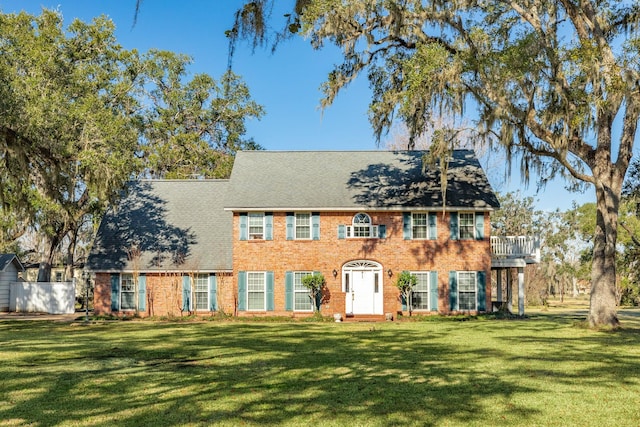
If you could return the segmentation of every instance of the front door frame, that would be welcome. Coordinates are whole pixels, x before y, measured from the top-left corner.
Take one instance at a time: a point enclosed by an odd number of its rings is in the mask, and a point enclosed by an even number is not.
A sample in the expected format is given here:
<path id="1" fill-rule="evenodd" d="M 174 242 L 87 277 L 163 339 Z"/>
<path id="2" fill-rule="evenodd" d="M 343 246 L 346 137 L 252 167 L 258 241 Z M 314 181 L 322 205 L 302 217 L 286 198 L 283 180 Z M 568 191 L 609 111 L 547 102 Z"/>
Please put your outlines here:
<path id="1" fill-rule="evenodd" d="M 347 315 L 367 315 L 384 314 L 384 304 L 383 287 L 383 268 L 381 264 L 377 262 L 369 260 L 354 260 L 344 264 L 342 268 L 342 288 L 345 293 L 345 311 Z M 354 274 L 358 272 L 371 272 L 371 283 L 356 290 L 354 286 L 355 283 Z M 372 309 L 363 311 L 358 308 L 358 298 L 372 299 L 364 306 L 371 304 Z"/>

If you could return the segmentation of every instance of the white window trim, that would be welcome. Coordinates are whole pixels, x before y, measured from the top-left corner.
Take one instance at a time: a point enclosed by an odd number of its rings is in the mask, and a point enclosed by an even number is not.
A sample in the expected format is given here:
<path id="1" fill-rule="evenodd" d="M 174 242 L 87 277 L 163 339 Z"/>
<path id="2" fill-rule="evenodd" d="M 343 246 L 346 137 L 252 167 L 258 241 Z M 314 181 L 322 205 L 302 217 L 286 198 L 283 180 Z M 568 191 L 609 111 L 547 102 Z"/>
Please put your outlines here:
<path id="1" fill-rule="evenodd" d="M 458 311 L 477 311 L 478 288 L 477 271 L 457 271 L 457 285 Z M 461 282 L 460 275 L 462 274 L 469 275 L 473 276 L 474 288 L 473 308 L 461 308 L 461 297 L 460 299 L 461 291 Z"/>
<path id="2" fill-rule="evenodd" d="M 209 301 L 210 297 L 209 292 L 210 292 L 209 287 L 209 274 L 204 274 L 200 273 L 194 275 L 192 279 L 193 283 L 192 293 L 191 304 L 196 311 L 209 311 Z M 206 304 L 206 308 L 197 308 L 198 302 L 197 293 L 206 293 L 206 299 L 205 297 Z M 205 278 L 205 291 L 198 291 L 197 287 L 197 283 L 199 278 Z"/>
<path id="3" fill-rule="evenodd" d="M 476 218 L 476 214 L 473 212 L 459 212 L 458 215 L 458 239 L 461 240 L 475 240 L 477 237 L 477 232 L 475 224 Z M 462 221 L 461 219 L 462 215 L 471 215 L 472 217 L 472 225 L 471 223 L 472 231 L 472 237 L 462 237 Z"/>
<path id="4" fill-rule="evenodd" d="M 431 303 L 431 271 L 423 270 L 419 270 L 421 271 L 411 271 L 410 273 L 417 276 L 418 274 L 422 275 L 426 275 L 427 279 L 427 288 L 426 292 L 427 296 L 427 308 L 413 308 L 412 306 L 412 311 L 422 311 L 426 312 L 432 310 Z M 413 294 L 413 289 L 412 292 Z"/>
<path id="5" fill-rule="evenodd" d="M 246 311 L 250 311 L 261 312 L 266 311 L 267 307 L 267 294 L 266 271 L 250 271 L 246 273 Z M 263 281 L 262 279 L 263 289 L 263 303 L 262 308 L 249 308 L 250 302 L 249 296 L 250 292 L 249 286 L 250 280 L 250 276 L 254 274 L 258 274 L 262 275 Z"/>
<path id="6" fill-rule="evenodd" d="M 309 298 L 309 293 L 308 289 L 300 290 L 296 290 L 296 275 L 300 275 L 301 279 L 308 275 L 313 275 L 313 271 L 293 271 L 293 312 L 313 312 L 313 302 Z M 304 293 L 307 297 L 309 299 L 310 307 L 309 309 L 296 309 L 296 293 Z"/>
<path id="7" fill-rule="evenodd" d="M 135 311 L 137 308 L 137 301 L 135 301 L 136 289 L 137 285 L 134 280 L 134 275 L 131 273 L 120 273 L 120 281 L 119 285 L 120 287 L 119 300 L 120 298 L 119 305 L 120 311 Z M 126 293 L 133 294 L 134 304 L 134 308 L 123 308 L 123 297 L 125 293 L 123 289 L 123 280 L 125 276 L 130 277 L 133 288 L 133 291 L 126 291 Z"/>
<path id="8" fill-rule="evenodd" d="M 359 212 L 353 216 L 351 225 L 345 225 L 345 238 L 350 239 L 364 239 L 379 238 L 379 225 L 373 225 L 372 221 L 371 216 L 363 212 Z M 369 226 L 369 236 L 354 236 L 355 227 L 366 228 L 366 225 L 362 225 L 361 223 L 356 223 L 355 220 L 359 215 L 364 215 L 368 218 Z"/>
<path id="9" fill-rule="evenodd" d="M 297 240 L 312 240 L 313 227 L 312 220 L 312 214 L 309 212 L 295 212 L 294 215 L 294 239 Z M 305 226 L 308 227 L 309 233 L 309 237 L 299 237 L 298 234 L 298 215 L 308 215 L 309 223 Z"/>
<path id="10" fill-rule="evenodd" d="M 411 212 L 411 239 L 416 240 L 429 240 L 429 212 Z M 425 237 L 417 237 L 415 236 L 414 227 L 416 227 L 414 220 L 414 215 L 424 215 L 426 221 L 424 226 L 425 228 Z M 422 227 L 422 225 L 419 226 Z"/>
<path id="11" fill-rule="evenodd" d="M 247 236 L 248 240 L 265 240 L 266 229 L 265 212 L 249 212 L 247 216 Z M 258 236 L 258 233 L 251 233 L 251 217 L 256 218 L 261 217 L 262 222 L 261 227 L 263 231 L 259 234 L 261 237 L 253 237 L 253 235 Z"/>

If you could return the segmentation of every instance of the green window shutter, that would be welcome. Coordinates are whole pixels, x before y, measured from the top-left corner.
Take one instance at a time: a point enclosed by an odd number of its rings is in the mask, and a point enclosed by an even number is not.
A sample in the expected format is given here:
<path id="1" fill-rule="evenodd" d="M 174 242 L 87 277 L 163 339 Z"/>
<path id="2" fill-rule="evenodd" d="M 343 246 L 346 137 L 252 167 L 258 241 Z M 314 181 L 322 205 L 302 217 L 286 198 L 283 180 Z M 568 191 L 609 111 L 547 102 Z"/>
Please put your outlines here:
<path id="1" fill-rule="evenodd" d="M 386 225 L 378 225 L 378 237 L 381 238 L 386 238 Z"/>
<path id="2" fill-rule="evenodd" d="M 209 311 L 217 311 L 218 307 L 217 306 L 217 276 L 212 273 L 209 277 Z"/>
<path id="3" fill-rule="evenodd" d="M 450 271 L 449 276 L 449 286 L 450 308 L 453 312 L 454 311 L 458 310 L 459 306 L 458 305 L 457 280 L 457 271 Z"/>
<path id="4" fill-rule="evenodd" d="M 285 274 L 285 311 L 293 311 L 293 296 L 294 298 L 293 281 L 294 281 L 293 272 L 287 271 Z"/>
<path id="5" fill-rule="evenodd" d="M 265 240 L 273 240 L 273 213 L 271 212 L 266 212 L 265 215 Z"/>
<path id="6" fill-rule="evenodd" d="M 237 301 L 239 311 L 245 311 L 247 306 L 247 276 L 245 271 L 239 271 L 238 274 L 238 303 Z"/>
<path id="7" fill-rule="evenodd" d="M 317 310 L 319 311 L 321 307 L 322 297 L 322 288 L 319 293 L 316 295 L 315 304 Z M 313 274 L 314 275 L 319 275 L 322 273 L 318 271 L 314 271 Z"/>
<path id="8" fill-rule="evenodd" d="M 437 271 L 431 271 L 429 274 L 429 289 L 430 303 L 431 311 L 438 312 L 438 278 Z"/>
<path id="9" fill-rule="evenodd" d="M 484 213 L 476 213 L 475 216 L 476 239 L 477 240 L 483 240 L 484 238 Z"/>
<path id="10" fill-rule="evenodd" d="M 345 239 L 346 235 L 346 226 L 344 225 L 338 225 L 338 239 Z"/>
<path id="11" fill-rule="evenodd" d="M 294 238 L 294 234 L 295 214 L 292 212 L 287 212 L 286 215 L 286 240 L 293 240 Z"/>
<path id="12" fill-rule="evenodd" d="M 409 212 L 404 212 L 403 215 L 403 237 L 405 240 L 409 240 L 412 238 L 411 221 L 411 213 Z"/>
<path id="13" fill-rule="evenodd" d="M 428 238 L 432 240 L 438 239 L 437 238 L 437 214 L 431 211 L 428 215 Z"/>
<path id="14" fill-rule="evenodd" d="M 478 311 L 486 311 L 486 271 L 477 271 L 477 307 Z"/>
<path id="15" fill-rule="evenodd" d="M 138 310 L 142 311 L 146 311 L 146 277 L 143 273 L 138 276 Z"/>
<path id="16" fill-rule="evenodd" d="M 450 215 L 450 232 L 451 240 L 458 240 L 458 213 L 456 212 L 451 212 Z"/>
<path id="17" fill-rule="evenodd" d="M 248 216 L 246 212 L 239 214 L 240 237 L 240 240 L 248 240 Z"/>
<path id="18" fill-rule="evenodd" d="M 111 274 L 111 311 L 119 311 L 119 305 L 120 297 L 119 299 L 120 283 L 120 274 Z"/>
<path id="19" fill-rule="evenodd" d="M 312 234 L 312 239 L 315 240 L 320 240 L 320 213 L 316 212 L 311 214 Z"/>
<path id="20" fill-rule="evenodd" d="M 271 270 L 266 273 L 266 311 L 274 311 L 274 274 Z"/>
<path id="21" fill-rule="evenodd" d="M 404 311 L 408 310 L 407 302 L 405 296 L 401 292 L 400 297 L 402 309 L 402 311 Z"/>
<path id="22" fill-rule="evenodd" d="M 191 278 L 187 275 L 183 276 L 182 299 L 182 310 L 187 312 L 191 310 Z"/>

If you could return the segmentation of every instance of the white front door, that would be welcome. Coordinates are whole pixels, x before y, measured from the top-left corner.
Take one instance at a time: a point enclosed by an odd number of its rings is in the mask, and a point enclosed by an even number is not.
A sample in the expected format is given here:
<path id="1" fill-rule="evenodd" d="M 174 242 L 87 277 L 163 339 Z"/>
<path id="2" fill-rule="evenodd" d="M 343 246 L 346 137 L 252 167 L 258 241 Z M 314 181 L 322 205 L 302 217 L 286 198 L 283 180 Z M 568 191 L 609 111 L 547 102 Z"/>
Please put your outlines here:
<path id="1" fill-rule="evenodd" d="M 349 263 L 343 270 L 343 278 L 345 285 L 346 309 L 346 313 L 355 315 L 360 314 L 383 314 L 383 299 L 382 284 L 381 280 L 382 276 L 382 270 L 379 265 L 367 262 Z"/>

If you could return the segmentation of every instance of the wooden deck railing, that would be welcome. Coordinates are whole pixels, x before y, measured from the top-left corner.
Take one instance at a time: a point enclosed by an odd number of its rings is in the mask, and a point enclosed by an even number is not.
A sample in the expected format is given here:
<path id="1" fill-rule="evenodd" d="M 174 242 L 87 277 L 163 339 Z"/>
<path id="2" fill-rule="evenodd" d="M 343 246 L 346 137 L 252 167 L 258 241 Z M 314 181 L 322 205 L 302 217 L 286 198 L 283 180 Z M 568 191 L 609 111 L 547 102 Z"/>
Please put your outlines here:
<path id="1" fill-rule="evenodd" d="M 495 258 L 522 258 L 526 260 L 530 263 L 540 263 L 540 239 L 536 236 L 491 236 L 491 244 L 492 256 Z"/>

